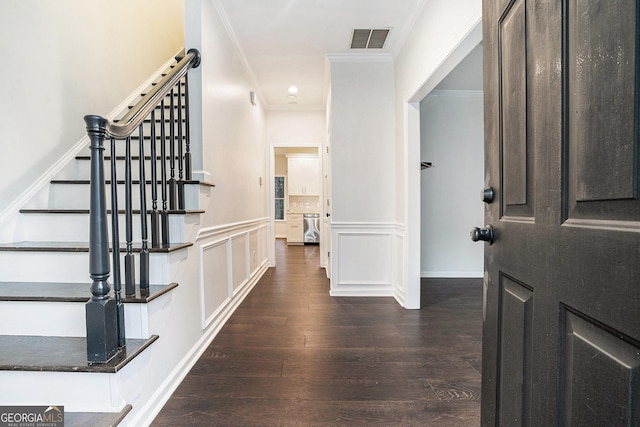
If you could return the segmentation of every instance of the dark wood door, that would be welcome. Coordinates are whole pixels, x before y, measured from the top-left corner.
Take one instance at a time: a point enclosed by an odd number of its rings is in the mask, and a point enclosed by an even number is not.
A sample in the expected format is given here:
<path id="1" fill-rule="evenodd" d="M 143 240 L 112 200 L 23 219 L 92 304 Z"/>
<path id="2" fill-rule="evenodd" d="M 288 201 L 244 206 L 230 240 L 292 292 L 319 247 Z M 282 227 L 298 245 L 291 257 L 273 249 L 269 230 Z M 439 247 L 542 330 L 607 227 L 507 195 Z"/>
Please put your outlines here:
<path id="1" fill-rule="evenodd" d="M 486 206 L 486 222 L 495 228 L 494 244 L 485 243 L 485 309 L 483 331 L 482 425 L 488 426 L 640 426 L 640 269 L 639 82 L 639 0 L 483 0 L 484 47 L 486 186 L 494 187 L 496 198 Z"/>

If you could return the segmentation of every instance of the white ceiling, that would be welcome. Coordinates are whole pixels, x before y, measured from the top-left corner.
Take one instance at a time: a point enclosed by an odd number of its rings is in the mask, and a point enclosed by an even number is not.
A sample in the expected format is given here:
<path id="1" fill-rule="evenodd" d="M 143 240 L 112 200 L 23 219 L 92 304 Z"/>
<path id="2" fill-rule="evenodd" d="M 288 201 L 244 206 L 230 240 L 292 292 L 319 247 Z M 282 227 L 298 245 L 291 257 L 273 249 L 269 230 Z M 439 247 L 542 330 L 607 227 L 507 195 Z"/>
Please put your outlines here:
<path id="1" fill-rule="evenodd" d="M 375 52 L 394 55 L 399 52 L 415 21 L 427 0 L 218 0 L 240 46 L 250 69 L 256 80 L 256 89 L 268 110 L 324 110 L 328 79 L 325 61 L 326 54 L 355 54 Z M 353 28 L 365 29 L 392 28 L 384 49 L 349 49 Z M 287 88 L 295 84 L 299 89 L 294 105 L 288 97 Z"/>

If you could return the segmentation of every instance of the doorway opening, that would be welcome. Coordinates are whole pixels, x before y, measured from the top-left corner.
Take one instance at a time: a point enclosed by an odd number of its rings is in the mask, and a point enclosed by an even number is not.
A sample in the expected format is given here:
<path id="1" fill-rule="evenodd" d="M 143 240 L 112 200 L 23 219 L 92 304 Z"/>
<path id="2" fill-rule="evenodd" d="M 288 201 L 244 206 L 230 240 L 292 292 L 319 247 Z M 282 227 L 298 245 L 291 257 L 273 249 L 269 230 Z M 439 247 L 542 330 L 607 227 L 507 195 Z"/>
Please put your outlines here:
<path id="1" fill-rule="evenodd" d="M 270 148 L 270 189 L 269 212 L 271 212 L 272 232 L 270 246 L 270 260 L 271 266 L 275 266 L 275 249 L 276 241 L 293 246 L 313 245 L 317 246 L 322 254 L 325 246 L 325 240 L 320 219 L 324 216 L 323 205 L 322 159 L 320 146 L 312 145 L 274 145 Z M 321 256 L 319 267 L 323 267 L 323 260 Z"/>
<path id="2" fill-rule="evenodd" d="M 421 197 L 421 257 L 420 262 L 422 278 L 483 278 L 484 244 L 470 241 L 469 231 L 473 226 L 483 226 L 484 206 L 479 194 L 484 182 L 484 139 L 482 73 L 482 46 L 480 42 L 420 103 L 420 141 L 421 160 L 427 167 L 422 170 L 420 179 Z"/>

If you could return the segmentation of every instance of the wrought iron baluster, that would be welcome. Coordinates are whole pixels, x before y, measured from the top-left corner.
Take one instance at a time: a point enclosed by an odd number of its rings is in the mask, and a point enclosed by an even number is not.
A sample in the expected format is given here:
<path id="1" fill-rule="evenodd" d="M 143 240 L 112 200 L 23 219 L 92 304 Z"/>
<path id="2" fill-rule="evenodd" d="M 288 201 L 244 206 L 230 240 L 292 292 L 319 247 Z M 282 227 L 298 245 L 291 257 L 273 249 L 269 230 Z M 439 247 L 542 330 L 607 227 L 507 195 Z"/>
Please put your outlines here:
<path id="1" fill-rule="evenodd" d="M 169 144 L 170 151 L 169 158 L 170 166 L 169 193 L 169 210 L 177 210 L 176 196 L 177 198 L 177 182 L 175 178 L 175 113 L 174 90 L 172 87 L 170 95 L 170 137 Z"/>
<path id="2" fill-rule="evenodd" d="M 145 154 L 144 145 L 144 135 L 143 126 L 142 122 L 139 126 L 139 134 L 140 138 L 139 145 L 139 165 L 140 197 L 140 211 L 141 233 L 140 273 L 140 291 L 143 296 L 148 295 L 149 291 L 149 262 L 148 239 L 147 221 L 146 190 L 145 162 L 144 159 Z"/>
<path id="3" fill-rule="evenodd" d="M 126 140 L 125 163 L 125 214 L 126 236 L 126 251 L 124 259 L 125 263 L 125 295 L 135 295 L 135 261 L 133 253 L 133 233 L 132 194 L 132 181 L 131 148 L 131 137 L 129 136 Z M 113 180 L 111 185 L 118 185 Z"/>
<path id="4" fill-rule="evenodd" d="M 161 220 L 162 224 L 161 234 L 162 240 L 162 245 L 169 245 L 169 230 L 167 204 L 167 187 L 166 142 L 165 115 L 165 102 L 163 98 L 161 102 L 161 134 L 160 138 L 161 154 L 161 182 L 162 204 Z"/>
<path id="5" fill-rule="evenodd" d="M 99 116 L 84 116 L 87 132 L 90 139 L 91 159 L 90 200 L 90 229 L 89 270 L 92 283 L 90 288 L 92 296 L 86 305 L 87 355 L 89 363 L 105 363 L 115 355 L 118 351 L 117 316 L 117 304 L 110 296 L 110 287 L 108 280 L 110 274 L 109 255 L 108 227 L 105 176 L 104 169 L 103 142 L 106 136 L 106 130 L 107 120 Z"/>
<path id="6" fill-rule="evenodd" d="M 185 154 L 184 158 L 185 166 L 185 180 L 190 181 L 192 180 L 192 162 L 190 148 L 190 132 L 189 95 L 188 74 L 184 76 L 185 84 L 185 121 L 186 119 L 185 128 L 186 139 L 185 144 Z"/>
<path id="7" fill-rule="evenodd" d="M 152 211 L 150 215 L 151 225 L 151 246 L 157 249 L 160 245 L 160 236 L 159 229 L 160 231 L 159 213 L 157 209 L 157 200 L 158 196 L 157 187 L 157 144 L 156 131 L 155 110 L 152 110 L 150 117 L 151 123 L 150 135 L 151 141 L 151 160 L 150 164 L 151 168 L 151 181 L 152 203 Z"/>
<path id="8" fill-rule="evenodd" d="M 125 338 L 124 306 L 121 295 L 121 274 L 119 244 L 119 221 L 118 210 L 117 185 L 112 184 L 117 181 L 117 169 L 116 165 L 117 161 L 116 146 L 116 142 L 115 138 L 111 138 L 111 208 L 112 230 L 112 247 L 113 281 L 114 296 L 117 307 L 117 320 L 118 342 L 118 347 L 124 347 L 126 343 Z"/>
<path id="9" fill-rule="evenodd" d="M 185 209 L 185 196 L 184 192 L 183 169 L 183 140 L 182 105 L 183 107 L 182 98 L 181 82 L 179 80 L 178 85 L 178 136 L 177 140 L 178 152 L 178 170 L 179 170 L 177 187 L 178 193 L 178 209 L 183 210 Z"/>

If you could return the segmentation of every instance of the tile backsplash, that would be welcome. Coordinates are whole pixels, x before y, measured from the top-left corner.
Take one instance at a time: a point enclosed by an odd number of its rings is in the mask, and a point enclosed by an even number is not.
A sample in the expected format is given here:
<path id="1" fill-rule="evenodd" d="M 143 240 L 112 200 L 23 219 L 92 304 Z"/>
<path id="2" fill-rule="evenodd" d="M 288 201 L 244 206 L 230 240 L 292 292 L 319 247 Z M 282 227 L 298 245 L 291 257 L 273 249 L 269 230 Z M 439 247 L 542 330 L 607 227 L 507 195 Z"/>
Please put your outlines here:
<path id="1" fill-rule="evenodd" d="M 318 213 L 320 209 L 320 201 L 319 196 L 289 196 L 289 203 L 288 210 L 291 212 L 303 212 Z"/>

